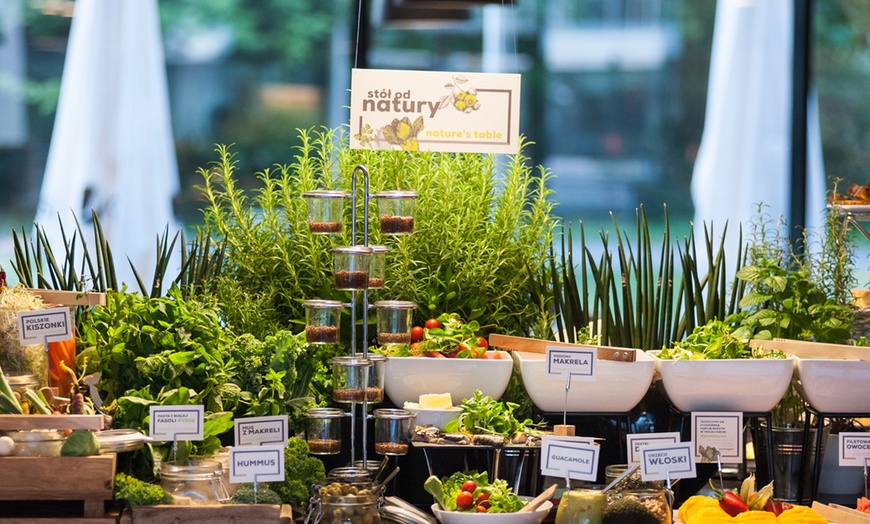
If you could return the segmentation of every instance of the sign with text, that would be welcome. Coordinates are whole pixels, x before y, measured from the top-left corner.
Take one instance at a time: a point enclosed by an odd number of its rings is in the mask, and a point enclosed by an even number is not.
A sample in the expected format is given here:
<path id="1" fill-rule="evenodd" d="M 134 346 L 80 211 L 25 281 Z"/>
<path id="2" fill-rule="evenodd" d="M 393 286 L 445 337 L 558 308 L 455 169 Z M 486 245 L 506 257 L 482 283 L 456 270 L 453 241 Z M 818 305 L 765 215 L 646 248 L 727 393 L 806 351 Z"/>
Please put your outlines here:
<path id="1" fill-rule="evenodd" d="M 236 419 L 234 426 L 235 446 L 252 445 L 277 444 L 286 447 L 288 436 L 288 419 L 286 415 L 281 415 L 277 416 L 249 417 Z"/>
<path id="2" fill-rule="evenodd" d="M 870 433 L 864 432 L 841 432 L 839 435 L 839 449 L 838 466 L 864 466 L 870 458 Z"/>
<path id="3" fill-rule="evenodd" d="M 641 450 L 641 477 L 643 481 L 665 480 L 669 479 L 672 481 L 677 478 L 696 478 L 696 470 L 692 447 L 692 442 L 683 442 L 676 444 L 660 444 L 644 446 Z"/>
<path id="4" fill-rule="evenodd" d="M 597 477 L 598 462 L 600 447 L 592 444 L 590 439 L 582 437 L 576 438 L 543 436 L 541 444 L 541 473 L 546 476 L 552 476 L 577 480 L 595 481 Z"/>
<path id="5" fill-rule="evenodd" d="M 19 337 L 21 345 L 69 340 L 73 337 L 69 308 L 65 307 L 57 307 L 48 309 L 18 312 Z"/>
<path id="6" fill-rule="evenodd" d="M 254 482 L 279 482 L 285 480 L 284 467 L 284 445 L 262 445 L 260 446 L 248 446 L 234 447 L 230 449 L 230 483 Z"/>
<path id="7" fill-rule="evenodd" d="M 681 437 L 679 432 L 669 432 L 665 433 L 640 433 L 627 435 L 627 449 L 628 465 L 639 464 L 641 460 L 641 449 L 646 446 L 661 444 L 674 444 L 679 443 Z"/>
<path id="8" fill-rule="evenodd" d="M 357 149 L 517 154 L 519 150 L 519 124 L 520 74 L 509 74 L 353 69 L 351 85 L 350 130 L 350 148 Z"/>
<path id="9" fill-rule="evenodd" d="M 584 380 L 591 381 L 595 380 L 597 353 L 597 347 L 586 347 L 568 348 L 556 346 L 546 346 L 546 378 L 554 380 L 565 380 L 567 376 L 572 380 Z"/>
<path id="10" fill-rule="evenodd" d="M 158 441 L 198 441 L 203 440 L 204 424 L 204 405 L 190 405 L 188 406 L 150 406 L 150 413 L 149 436 Z"/>
<path id="11" fill-rule="evenodd" d="M 695 455 L 695 460 L 699 462 L 718 462 L 738 463 L 743 462 L 743 412 L 693 412 L 691 420 L 692 434 L 692 439 L 696 446 Z"/>

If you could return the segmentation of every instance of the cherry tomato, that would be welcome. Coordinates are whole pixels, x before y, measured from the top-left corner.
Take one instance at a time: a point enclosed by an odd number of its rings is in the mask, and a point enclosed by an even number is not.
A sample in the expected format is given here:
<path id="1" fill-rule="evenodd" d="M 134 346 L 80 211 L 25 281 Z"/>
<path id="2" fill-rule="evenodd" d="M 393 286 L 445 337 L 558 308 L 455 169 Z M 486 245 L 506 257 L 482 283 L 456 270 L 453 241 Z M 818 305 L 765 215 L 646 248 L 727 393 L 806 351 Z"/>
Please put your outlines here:
<path id="1" fill-rule="evenodd" d="M 488 511 L 488 507 L 483 505 L 480 505 L 476 506 L 476 512 L 479 513 L 485 513 Z M 488 505 L 488 500 L 487 503 Z"/>
<path id="2" fill-rule="evenodd" d="M 487 339 L 481 336 L 477 336 L 477 344 L 479 348 L 487 349 L 489 346 Z"/>
<path id="3" fill-rule="evenodd" d="M 473 493 L 477 487 L 475 482 L 472 480 L 466 480 L 461 486 L 461 491 L 467 491 Z"/>
<path id="4" fill-rule="evenodd" d="M 425 326 L 426 329 L 432 329 L 441 328 L 442 326 L 441 322 L 439 321 L 435 318 L 431 318 L 426 321 Z"/>
<path id="5" fill-rule="evenodd" d="M 422 356 L 422 353 L 419 347 L 419 342 L 415 342 L 410 345 L 410 349 L 412 353 L 412 355 L 417 356 Z"/>
<path id="6" fill-rule="evenodd" d="M 485 503 L 486 503 L 487 508 L 488 507 L 490 503 L 489 501 L 490 495 L 487 491 L 482 491 L 477 495 L 476 502 L 479 505 Z"/>
<path id="7" fill-rule="evenodd" d="M 461 491 L 456 500 L 457 506 L 463 509 L 468 509 L 472 507 L 473 503 L 473 496 L 471 492 L 467 491 Z"/>
<path id="8" fill-rule="evenodd" d="M 412 343 L 421 341 L 423 338 L 424 328 L 419 326 L 415 326 L 411 328 L 411 339 Z"/>
<path id="9" fill-rule="evenodd" d="M 494 359 L 503 359 L 502 354 L 501 352 L 496 350 L 496 351 L 493 352 L 492 357 Z"/>

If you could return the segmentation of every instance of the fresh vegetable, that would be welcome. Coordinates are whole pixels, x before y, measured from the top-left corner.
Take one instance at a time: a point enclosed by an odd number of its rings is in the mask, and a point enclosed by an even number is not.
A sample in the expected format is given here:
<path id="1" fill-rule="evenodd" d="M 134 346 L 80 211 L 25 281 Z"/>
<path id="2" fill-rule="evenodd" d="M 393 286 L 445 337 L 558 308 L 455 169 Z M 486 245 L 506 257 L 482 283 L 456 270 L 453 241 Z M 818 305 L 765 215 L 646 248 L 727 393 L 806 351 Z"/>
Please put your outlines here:
<path id="1" fill-rule="evenodd" d="M 11 455 L 13 450 L 14 450 L 15 444 L 14 440 L 8 436 L 2 436 L 0 439 L 0 456 L 7 456 Z"/>
<path id="2" fill-rule="evenodd" d="M 158 485 L 148 483 L 123 473 L 117 473 L 114 478 L 114 495 L 115 499 L 124 501 L 128 506 L 147 505 L 172 504 L 173 500 L 171 495 Z"/>
<path id="3" fill-rule="evenodd" d="M 48 415 L 52 414 L 52 408 L 45 402 L 44 397 L 26 388 L 23 392 L 23 398 L 30 403 L 31 411 L 34 411 L 39 414 L 44 414 Z"/>
<path id="4" fill-rule="evenodd" d="M 78 429 L 71 432 L 66 438 L 61 449 L 61 456 L 90 456 L 99 454 L 100 450 L 100 445 L 94 432 L 90 430 Z"/>
<path id="5" fill-rule="evenodd" d="M 734 328 L 729 320 L 721 320 L 713 319 L 703 325 L 698 326 L 684 340 L 675 342 L 672 348 L 665 348 L 657 355 L 662 359 L 687 360 L 711 359 L 781 358 L 786 358 L 785 354 L 778 350 L 765 350 L 761 348 L 750 348 L 749 343 L 751 332 Z"/>
<path id="6" fill-rule="evenodd" d="M 485 338 L 475 335 L 480 328 L 478 321 L 465 322 L 455 313 L 446 313 L 425 322 L 426 328 L 422 330 L 422 336 L 420 340 L 415 340 L 412 327 L 412 342 L 411 346 L 399 345 L 392 345 L 378 350 L 392 356 L 427 356 L 437 358 L 481 358 L 485 356 L 488 345 Z"/>
<path id="7" fill-rule="evenodd" d="M 24 414 L 23 410 L 16 396 L 8 382 L 3 372 L 2 368 L 0 368 L 0 414 Z"/>
<path id="8" fill-rule="evenodd" d="M 425 323 L 425 328 L 428 329 L 434 329 L 443 328 L 442 324 L 438 319 L 434 318 L 429 318 Z"/>
<path id="9" fill-rule="evenodd" d="M 283 503 L 290 504 L 295 507 L 300 507 L 307 503 L 310 497 L 310 486 L 323 480 L 326 476 L 324 463 L 317 457 L 309 456 L 310 450 L 306 441 L 297 437 L 290 437 L 284 452 L 285 460 L 285 481 L 277 483 L 270 483 L 269 487 L 279 495 Z"/>
<path id="10" fill-rule="evenodd" d="M 870 514 L 870 500 L 866 497 L 858 497 L 856 505 L 856 509 L 861 512 Z"/>
<path id="11" fill-rule="evenodd" d="M 413 326 L 411 329 L 411 339 L 412 343 L 414 342 L 418 342 L 422 340 L 424 335 L 424 328 L 419 326 Z"/>
<path id="12" fill-rule="evenodd" d="M 522 508 L 525 504 L 512 490 L 504 479 L 497 479 L 490 483 L 487 472 L 478 473 L 474 472 L 465 473 L 457 472 L 450 476 L 440 479 L 436 476 L 431 476 L 424 482 L 424 489 L 431 494 L 437 503 L 445 510 L 452 511 L 503 513 L 513 513 Z M 474 491 L 463 490 L 463 486 L 470 487 L 469 481 L 475 485 Z"/>
<path id="13" fill-rule="evenodd" d="M 473 492 L 474 492 L 476 488 L 476 484 L 473 480 L 469 479 L 463 483 L 461 487 L 462 491 Z"/>
<path id="14" fill-rule="evenodd" d="M 514 415 L 514 411 L 519 405 L 514 403 L 496 401 L 490 396 L 484 396 L 480 390 L 475 390 L 473 397 L 462 400 L 462 411 L 458 418 L 448 423 L 444 430 L 448 432 L 454 432 L 461 431 L 473 434 L 488 434 L 501 435 L 509 439 L 519 432 L 528 432 L 538 428 L 539 424 L 535 423 L 530 419 L 518 420 Z"/>
<path id="15" fill-rule="evenodd" d="M 274 491 L 263 485 L 259 485 L 255 496 L 253 484 L 245 483 L 240 485 L 238 489 L 227 502 L 229 504 L 261 504 L 280 505 L 282 502 L 280 496 Z"/>

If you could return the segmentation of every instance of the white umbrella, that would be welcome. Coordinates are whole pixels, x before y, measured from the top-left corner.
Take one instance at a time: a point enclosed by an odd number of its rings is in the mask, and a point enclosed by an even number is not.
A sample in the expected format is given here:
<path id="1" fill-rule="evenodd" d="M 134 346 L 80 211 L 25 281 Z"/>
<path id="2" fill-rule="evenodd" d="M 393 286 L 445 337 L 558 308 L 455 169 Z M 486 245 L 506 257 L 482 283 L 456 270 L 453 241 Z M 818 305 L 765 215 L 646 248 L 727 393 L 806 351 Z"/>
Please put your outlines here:
<path id="1" fill-rule="evenodd" d="M 736 229 L 742 223 L 746 233 L 748 224 L 757 213 L 757 203 L 764 203 L 766 212 L 774 219 L 788 216 L 789 202 L 791 115 L 791 61 L 793 45 L 793 0 L 718 0 L 711 60 L 705 125 L 692 180 L 696 232 L 703 232 L 702 223 L 713 224 L 719 234 L 727 221 L 731 232 L 728 237 L 736 241 Z M 810 105 L 808 127 L 809 148 L 807 186 L 807 226 L 816 227 L 820 222 L 824 201 L 824 181 L 816 104 Z"/>
<path id="2" fill-rule="evenodd" d="M 156 0 L 77 0 L 75 7 L 63 75 L 59 103 L 35 221 L 45 229 L 56 253 L 61 253 L 58 219 L 60 214 L 67 236 L 75 230 L 73 213 L 82 222 L 90 221 L 91 209 L 96 210 L 114 255 L 119 280 L 136 289 L 126 257 L 130 259 L 147 285 L 153 274 L 156 238 L 168 226 L 172 235 L 176 228 L 172 207 L 172 198 L 179 184 L 170 120 L 165 65 Z"/>

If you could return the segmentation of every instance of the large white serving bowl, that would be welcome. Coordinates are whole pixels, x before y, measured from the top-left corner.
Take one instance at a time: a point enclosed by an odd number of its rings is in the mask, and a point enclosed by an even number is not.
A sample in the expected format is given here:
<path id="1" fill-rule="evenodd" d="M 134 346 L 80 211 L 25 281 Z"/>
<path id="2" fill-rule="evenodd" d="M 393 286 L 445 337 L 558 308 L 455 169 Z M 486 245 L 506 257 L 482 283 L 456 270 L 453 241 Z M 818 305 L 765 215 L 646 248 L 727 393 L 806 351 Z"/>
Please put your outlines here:
<path id="1" fill-rule="evenodd" d="M 546 375 L 546 358 L 544 354 L 515 351 L 514 356 L 518 362 L 524 386 L 535 406 L 545 412 L 585 412 L 610 413 L 627 412 L 637 405 L 648 390 L 654 376 L 655 364 L 653 358 L 642 351 L 636 351 L 636 362 L 625 362 L 605 360 L 597 360 L 596 377 L 594 381 L 571 380 L 566 403 L 565 380 L 549 380 Z"/>
<path id="2" fill-rule="evenodd" d="M 546 518 L 553 506 L 552 502 L 546 501 L 533 511 L 520 513 L 481 513 L 454 511 L 449 511 L 442 509 L 438 503 L 433 504 L 431 508 L 433 513 L 438 521 L 442 524 L 540 524 Z"/>
<path id="3" fill-rule="evenodd" d="M 794 358 L 780 359 L 715 359 L 693 360 L 663 360 L 658 358 L 659 351 L 647 351 L 656 360 L 656 370 L 660 375 L 665 392 L 671 403 L 681 412 L 702 411 L 768 412 L 781 400 L 789 385 L 793 374 Z"/>
<path id="4" fill-rule="evenodd" d="M 442 358 L 420 357 L 390 357 L 385 364 L 385 392 L 394 405 L 401 407 L 406 402 L 418 402 L 421 394 L 450 393 L 454 404 L 459 404 L 464 398 L 472 398 L 476 389 L 498 401 L 507 388 L 512 369 L 512 360 L 508 354 L 501 352 L 502 359 L 484 358 Z M 495 354 L 491 350 L 487 356 Z"/>
<path id="5" fill-rule="evenodd" d="M 865 414 L 870 413 L 870 362 L 865 361 L 845 359 L 801 358 L 795 357 L 798 379 L 797 388 L 801 396 L 813 408 L 822 413 Z"/>

